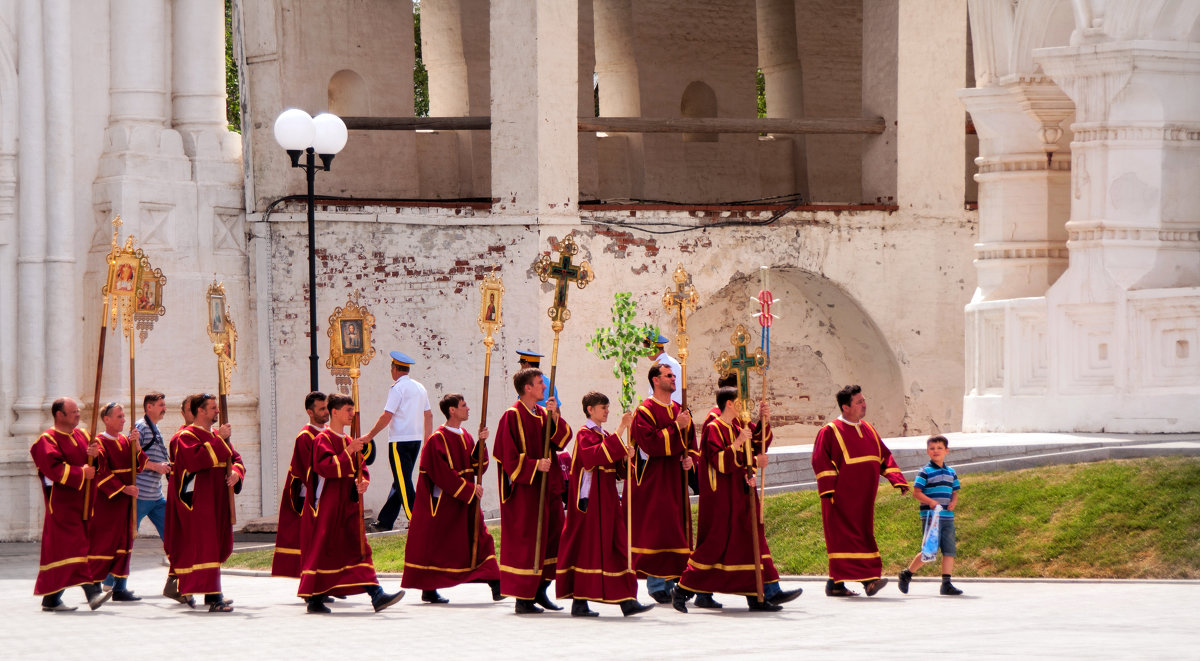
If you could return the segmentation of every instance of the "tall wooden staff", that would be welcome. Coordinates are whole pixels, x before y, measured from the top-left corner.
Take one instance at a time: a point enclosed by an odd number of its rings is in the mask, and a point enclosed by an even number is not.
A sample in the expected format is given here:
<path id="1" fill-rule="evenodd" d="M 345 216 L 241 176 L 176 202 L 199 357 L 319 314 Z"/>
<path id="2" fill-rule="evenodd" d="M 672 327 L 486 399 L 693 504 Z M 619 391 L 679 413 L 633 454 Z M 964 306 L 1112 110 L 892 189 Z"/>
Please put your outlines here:
<path id="1" fill-rule="evenodd" d="M 760 305 L 760 311 L 752 315 L 758 319 L 762 330 L 760 347 L 765 357 L 765 362 L 761 368 L 762 378 L 762 391 L 760 401 L 765 402 L 767 395 L 767 378 L 770 365 L 770 332 L 773 320 L 778 317 L 772 311 L 772 305 L 780 300 L 772 295 L 769 285 L 769 266 L 760 266 L 760 276 L 762 288 L 756 297 L 750 299 Z M 765 495 L 766 472 L 764 469 L 758 477 L 759 491 L 759 497 L 760 503 Z M 759 523 L 764 524 L 764 510 L 760 508 L 759 515 Z M 764 453 L 766 452 L 764 435 Z"/>
<path id="2" fill-rule="evenodd" d="M 579 251 L 572 235 L 568 235 L 560 243 L 557 249 L 560 255 L 559 262 L 554 262 L 546 252 L 533 264 L 533 269 L 543 283 L 552 279 L 556 281 L 553 304 L 548 310 L 554 334 L 551 357 L 551 372 L 547 393 L 554 393 L 555 385 L 559 335 L 571 314 L 567 306 L 568 285 L 573 281 L 581 290 L 595 278 L 589 263 L 585 261 L 572 265 L 571 257 Z M 542 538 L 545 525 L 545 502 L 548 476 L 543 474 L 540 487 L 534 558 L 536 571 L 541 572 L 544 563 Z M 548 415 L 544 425 L 542 458 L 550 459 L 550 426 Z"/>
<path id="3" fill-rule="evenodd" d="M 726 373 L 732 370 L 738 372 L 738 383 L 739 399 L 742 404 L 739 418 L 744 427 L 748 429 L 751 421 L 751 401 L 749 397 L 748 376 L 749 369 L 757 369 L 762 372 L 766 364 L 766 358 L 761 348 L 757 349 L 754 354 L 747 354 L 747 346 L 750 336 L 745 326 L 739 324 L 731 336 L 731 342 L 735 348 L 735 353 L 731 355 L 728 351 L 723 351 L 714 365 L 719 373 Z M 754 563 L 757 599 L 761 602 L 764 597 L 760 546 L 758 538 L 760 519 L 757 492 L 750 488 L 749 493 L 748 505 Z M 747 443 L 745 447 L 745 457 L 747 472 L 751 475 L 756 474 L 752 443 Z"/>
<path id="4" fill-rule="evenodd" d="M 236 345 L 237 335 L 235 325 L 229 316 L 225 290 L 222 283 L 214 281 L 208 290 L 206 299 L 208 306 L 208 334 L 213 344 L 213 351 L 217 358 L 218 372 L 218 386 L 219 424 L 224 425 L 229 423 L 228 404 L 228 393 L 230 386 L 232 372 L 236 367 Z M 236 525 L 237 519 L 234 486 L 228 486 L 228 491 L 231 525 Z M 232 440 L 227 440 L 232 455 L 226 463 L 226 480 L 233 473 Z"/>
<path id="5" fill-rule="evenodd" d="M 331 341 L 329 356 L 325 366 L 330 369 L 340 387 L 344 387 L 345 378 L 349 378 L 354 414 L 351 424 L 350 436 L 357 439 L 360 435 L 360 413 L 358 380 L 361 375 L 361 366 L 368 364 L 376 352 L 371 339 L 375 321 L 373 314 L 360 301 L 360 294 L 356 289 L 348 299 L 344 307 L 337 307 L 329 318 L 327 334 Z M 360 554 L 365 557 L 367 553 L 364 507 L 363 499 L 356 489 L 352 492 L 357 504 L 360 547 Z M 362 477 L 363 449 L 354 465 L 356 486 Z"/>
<path id="6" fill-rule="evenodd" d="M 492 351 L 495 341 L 492 336 L 502 324 L 502 299 L 504 288 L 501 279 L 493 273 L 486 276 L 480 284 L 481 308 L 477 323 L 484 336 L 485 357 L 479 423 L 480 435 L 486 427 L 490 380 L 490 363 Z M 471 568 L 475 568 L 477 564 L 478 545 L 477 532 L 482 521 L 482 498 L 475 498 L 472 503 L 472 524 L 469 537 L 471 541 Z M 481 439 L 477 446 L 475 473 L 475 486 L 481 485 L 486 451 L 486 442 Z"/>
<path id="7" fill-rule="evenodd" d="M 664 293 L 662 302 L 667 311 L 674 313 L 677 325 L 676 340 L 680 370 L 681 405 L 683 409 L 688 409 L 687 392 L 687 363 L 689 339 L 686 326 L 688 313 L 694 310 L 698 302 L 698 295 L 693 285 L 690 275 L 680 263 L 674 271 L 675 288 Z M 682 492 L 684 510 L 686 514 L 686 526 L 689 548 L 693 546 L 693 533 L 687 470 L 685 476 Z"/>
<path id="8" fill-rule="evenodd" d="M 112 298 L 109 290 L 115 285 L 117 272 L 116 261 L 122 251 L 118 241 L 119 229 L 123 222 L 118 214 L 112 221 L 112 235 L 111 250 L 106 259 L 108 266 L 106 282 L 102 288 L 103 308 L 99 341 L 90 431 L 92 442 L 98 442 L 98 431 L 100 399 L 104 356 Z M 84 484 L 84 502 L 83 517 L 85 521 L 90 519 L 91 499 L 91 478 L 86 478 Z M 94 467 L 94 459 L 89 455 L 86 462 L 89 467 Z"/>

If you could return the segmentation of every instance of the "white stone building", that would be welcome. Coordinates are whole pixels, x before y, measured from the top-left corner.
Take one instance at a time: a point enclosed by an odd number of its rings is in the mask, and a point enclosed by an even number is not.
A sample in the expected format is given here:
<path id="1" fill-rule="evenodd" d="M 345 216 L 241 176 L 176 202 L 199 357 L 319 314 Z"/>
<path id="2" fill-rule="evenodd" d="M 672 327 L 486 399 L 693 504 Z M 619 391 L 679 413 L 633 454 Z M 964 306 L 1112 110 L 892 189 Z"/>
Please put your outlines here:
<path id="1" fill-rule="evenodd" d="M 770 265 L 781 317 L 772 336 L 771 400 L 781 435 L 801 442 L 835 411 L 831 393 L 844 383 L 863 383 L 878 427 L 892 435 L 954 430 L 1197 431 L 1200 427 L 1200 281 L 1200 135 L 1200 3 L 1163 0 L 755 0 L 423 0 L 421 30 L 432 117 L 490 117 L 490 130 L 351 131 L 349 145 L 317 179 L 317 328 L 322 363 L 327 352 L 324 319 L 356 289 L 377 316 L 376 345 L 411 354 L 434 402 L 445 392 L 464 392 L 478 414 L 484 351 L 475 324 L 478 278 L 494 270 L 505 280 L 504 325 L 497 339 L 488 418 L 493 423 L 510 400 L 516 348 L 550 348 L 549 288 L 531 275 L 530 264 L 554 241 L 573 232 L 598 276 L 586 290 L 573 289 L 558 363 L 567 420 L 579 425 L 578 400 L 588 390 L 616 391 L 608 366 L 583 348 L 592 330 L 608 324 L 613 293 L 633 290 L 642 316 L 674 333 L 660 299 L 678 262 L 692 272 L 702 302 L 691 322 L 690 398 L 706 409 L 713 388 L 712 362 L 737 322 L 748 323 L 759 264 Z M 243 135 L 225 130 L 222 10 L 214 0 L 0 0 L 0 493 L 9 505 L 0 516 L 0 539 L 28 539 L 40 531 L 40 500 L 27 450 L 57 395 L 91 396 L 109 218 L 118 213 L 167 277 L 165 315 L 138 353 L 137 387 L 167 392 L 171 431 L 184 393 L 215 389 L 215 368 L 203 326 L 203 290 L 214 276 L 226 282 L 242 341 L 231 401 L 237 446 L 253 469 L 238 504 L 243 518 L 273 513 L 308 385 L 307 250 L 303 176 L 271 138 L 272 119 L 287 106 L 371 118 L 412 117 L 413 18 L 405 1 L 234 0 L 235 31 L 243 94 Z M 580 118 L 756 120 L 755 69 L 763 71 L 769 120 L 841 118 L 878 127 L 859 134 L 733 133 L 580 130 Z M 102 399 L 128 401 L 127 348 L 109 341 Z M 386 358 L 377 358 L 361 380 L 364 420 L 373 421 L 388 385 Z M 380 469 L 366 504 L 378 508 L 388 487 Z"/>

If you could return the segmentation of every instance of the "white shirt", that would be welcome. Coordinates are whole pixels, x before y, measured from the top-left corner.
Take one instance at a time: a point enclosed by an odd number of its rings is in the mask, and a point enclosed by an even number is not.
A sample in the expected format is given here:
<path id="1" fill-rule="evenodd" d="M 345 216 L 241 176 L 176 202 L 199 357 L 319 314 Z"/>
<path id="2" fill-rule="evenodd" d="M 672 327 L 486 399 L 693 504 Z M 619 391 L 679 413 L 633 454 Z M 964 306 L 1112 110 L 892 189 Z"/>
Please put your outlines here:
<path id="1" fill-rule="evenodd" d="M 393 416 L 388 427 L 388 442 L 422 441 L 424 432 L 424 413 L 431 410 L 427 392 L 422 385 L 405 374 L 398 379 L 389 390 L 385 411 L 390 412 Z"/>
<path id="2" fill-rule="evenodd" d="M 664 351 L 656 360 L 656 364 L 660 364 L 669 366 L 676 377 L 676 389 L 671 395 L 671 400 L 682 406 L 682 391 L 683 383 L 680 363 L 675 359 L 670 356 Z M 647 395 L 654 395 L 652 385 Z"/>

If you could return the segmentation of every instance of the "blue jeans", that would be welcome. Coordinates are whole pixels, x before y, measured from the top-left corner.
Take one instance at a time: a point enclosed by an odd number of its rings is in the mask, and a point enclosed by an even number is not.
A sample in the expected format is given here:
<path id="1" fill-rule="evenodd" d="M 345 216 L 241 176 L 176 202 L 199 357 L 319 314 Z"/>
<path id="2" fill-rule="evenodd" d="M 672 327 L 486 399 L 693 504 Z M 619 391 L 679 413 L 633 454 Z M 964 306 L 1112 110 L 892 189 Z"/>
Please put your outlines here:
<path id="1" fill-rule="evenodd" d="M 647 576 L 646 581 L 647 591 L 651 593 L 658 592 L 665 592 L 670 593 L 677 583 L 677 580 L 665 579 L 659 577 Z"/>
<path id="2" fill-rule="evenodd" d="M 141 520 L 148 515 L 152 523 L 165 543 L 165 515 L 166 501 L 164 497 L 158 500 L 152 501 L 138 499 L 136 503 L 137 507 L 136 516 L 136 525 L 140 525 Z M 127 590 L 127 577 L 115 577 L 110 573 L 103 581 L 104 586 L 111 586 L 115 590 Z"/>

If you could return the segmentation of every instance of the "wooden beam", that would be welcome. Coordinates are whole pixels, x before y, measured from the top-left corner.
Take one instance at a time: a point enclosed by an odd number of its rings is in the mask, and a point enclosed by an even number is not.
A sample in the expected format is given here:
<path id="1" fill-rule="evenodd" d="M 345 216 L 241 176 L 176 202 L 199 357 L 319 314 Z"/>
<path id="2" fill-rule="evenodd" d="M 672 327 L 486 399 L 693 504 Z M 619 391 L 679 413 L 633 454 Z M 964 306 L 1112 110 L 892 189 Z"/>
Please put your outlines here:
<path id="1" fill-rule="evenodd" d="M 794 119 L 772 118 L 656 118 L 622 117 L 597 117 L 593 118 L 579 118 L 579 131 L 600 131 L 614 133 L 707 133 L 711 134 L 732 133 L 819 134 L 881 134 L 885 127 L 883 118 L 814 118 Z"/>
<path id="2" fill-rule="evenodd" d="M 702 133 L 709 134 L 734 133 L 813 134 L 881 134 L 885 127 L 883 118 L 813 118 L 793 119 L 771 118 L 687 118 L 585 117 L 578 120 L 578 131 L 583 132 L 636 133 Z M 343 118 L 349 130 L 388 130 L 392 131 L 437 130 L 491 130 L 491 118 L 486 116 L 462 117 L 349 117 Z"/>

